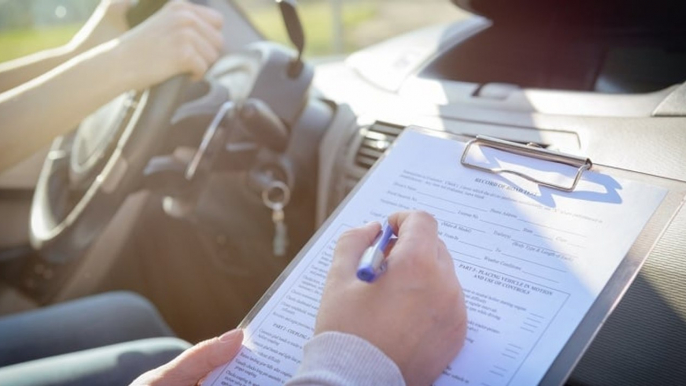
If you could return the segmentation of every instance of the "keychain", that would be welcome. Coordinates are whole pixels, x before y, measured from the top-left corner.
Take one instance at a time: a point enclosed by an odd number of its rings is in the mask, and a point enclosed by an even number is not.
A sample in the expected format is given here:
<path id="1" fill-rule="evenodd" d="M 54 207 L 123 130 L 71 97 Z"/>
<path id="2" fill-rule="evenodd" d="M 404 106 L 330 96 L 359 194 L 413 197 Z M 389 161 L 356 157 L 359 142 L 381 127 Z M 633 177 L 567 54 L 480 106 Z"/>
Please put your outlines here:
<path id="1" fill-rule="evenodd" d="M 262 192 L 262 199 L 265 206 L 272 210 L 272 219 L 275 229 L 273 243 L 273 254 L 278 257 L 283 257 L 286 253 L 288 242 L 287 226 L 285 222 L 285 216 L 284 209 L 290 199 L 290 190 L 286 184 L 278 180 L 270 183 Z"/>

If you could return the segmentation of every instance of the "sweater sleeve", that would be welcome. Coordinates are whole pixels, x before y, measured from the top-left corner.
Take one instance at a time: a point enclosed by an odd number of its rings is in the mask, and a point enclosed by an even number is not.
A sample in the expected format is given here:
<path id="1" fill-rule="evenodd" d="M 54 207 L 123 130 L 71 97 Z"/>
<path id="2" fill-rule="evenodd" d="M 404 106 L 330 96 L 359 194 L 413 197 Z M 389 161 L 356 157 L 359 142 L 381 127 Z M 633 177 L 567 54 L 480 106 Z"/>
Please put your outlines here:
<path id="1" fill-rule="evenodd" d="M 395 363 L 379 349 L 367 341 L 354 335 L 337 332 L 326 332 L 313 337 L 304 347 L 304 353 L 302 362 L 296 374 L 286 385 L 291 386 L 317 385 L 322 386 L 337 386 L 352 385 L 369 386 L 378 385 L 405 386 L 405 382 L 399 369 Z"/>

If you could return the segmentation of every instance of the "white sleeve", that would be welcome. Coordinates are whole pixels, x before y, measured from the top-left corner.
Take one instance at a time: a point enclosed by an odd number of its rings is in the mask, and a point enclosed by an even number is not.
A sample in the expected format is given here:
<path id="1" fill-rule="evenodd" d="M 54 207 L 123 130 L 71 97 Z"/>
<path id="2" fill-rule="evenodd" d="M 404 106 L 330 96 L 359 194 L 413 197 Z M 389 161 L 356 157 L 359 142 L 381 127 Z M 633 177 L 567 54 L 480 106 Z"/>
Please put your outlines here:
<path id="1" fill-rule="evenodd" d="M 313 337 L 304 347 L 304 353 L 302 362 L 296 374 L 286 385 L 291 386 L 315 385 L 324 386 L 345 386 L 349 385 L 370 386 L 378 385 L 405 386 L 405 382 L 397 365 L 378 348 L 364 339 L 354 335 L 337 332 L 326 332 Z"/>

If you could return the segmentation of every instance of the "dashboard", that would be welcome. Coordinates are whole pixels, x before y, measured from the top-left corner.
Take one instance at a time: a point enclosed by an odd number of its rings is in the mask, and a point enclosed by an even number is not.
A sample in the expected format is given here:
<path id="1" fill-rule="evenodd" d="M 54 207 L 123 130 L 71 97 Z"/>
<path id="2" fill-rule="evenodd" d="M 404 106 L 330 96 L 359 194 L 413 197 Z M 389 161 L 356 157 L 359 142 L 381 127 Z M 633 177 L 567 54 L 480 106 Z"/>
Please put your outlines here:
<path id="1" fill-rule="evenodd" d="M 464 21 L 432 27 L 392 39 L 354 54 L 344 62 L 320 64 L 315 71 L 314 86 L 321 97 L 336 104 L 337 110 L 320 146 L 317 204 L 317 223 L 321 224 L 400 134 L 405 126 L 412 124 L 469 136 L 481 134 L 521 143 L 532 142 L 546 148 L 589 157 L 596 163 L 686 181 L 686 83 L 678 83 L 641 93 L 615 88 L 609 93 L 599 83 L 608 78 L 606 69 L 585 89 L 536 88 L 500 81 L 498 77 L 476 81 L 435 72 L 436 66 L 454 55 L 460 45 L 466 44 L 493 27 L 489 20 L 475 16 Z M 637 278 L 577 367 L 570 384 L 670 383 L 686 375 L 686 371 L 676 359 L 686 356 L 686 255 L 686 212 L 682 208 L 653 250 Z M 478 66 L 470 56 L 462 56 L 462 67 Z M 645 365 L 636 367 L 636 357 Z M 680 81 L 686 80 L 686 75 L 682 71 Z"/>

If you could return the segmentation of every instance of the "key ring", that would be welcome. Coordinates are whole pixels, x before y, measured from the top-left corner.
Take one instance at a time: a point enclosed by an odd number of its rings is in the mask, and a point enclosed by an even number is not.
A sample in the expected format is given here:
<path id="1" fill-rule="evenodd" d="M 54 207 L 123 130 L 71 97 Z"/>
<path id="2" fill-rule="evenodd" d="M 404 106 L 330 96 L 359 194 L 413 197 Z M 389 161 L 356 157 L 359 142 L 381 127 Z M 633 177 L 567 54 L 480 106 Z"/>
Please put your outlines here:
<path id="1" fill-rule="evenodd" d="M 290 197 L 290 189 L 284 182 L 277 180 L 270 182 L 269 186 L 262 191 L 262 199 L 264 204 L 268 207 L 273 209 L 279 207 L 283 208 L 289 203 Z M 276 201 L 271 198 L 272 193 L 278 194 L 279 190 L 282 195 L 282 200 Z"/>

